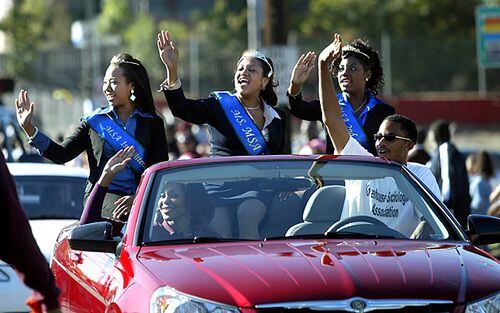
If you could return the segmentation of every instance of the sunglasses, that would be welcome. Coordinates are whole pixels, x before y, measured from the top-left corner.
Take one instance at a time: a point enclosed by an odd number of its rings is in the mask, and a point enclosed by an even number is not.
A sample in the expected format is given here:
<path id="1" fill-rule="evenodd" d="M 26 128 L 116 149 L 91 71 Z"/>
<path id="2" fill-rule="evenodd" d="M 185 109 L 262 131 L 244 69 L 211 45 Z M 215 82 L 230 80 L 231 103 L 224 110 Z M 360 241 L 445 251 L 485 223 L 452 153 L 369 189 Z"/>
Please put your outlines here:
<path id="1" fill-rule="evenodd" d="M 377 141 L 384 139 L 390 142 L 392 142 L 396 140 L 397 139 L 404 140 L 408 141 L 413 142 L 412 140 L 408 138 L 395 135 L 391 134 L 385 134 L 377 133 L 373 135 L 374 140 Z"/>

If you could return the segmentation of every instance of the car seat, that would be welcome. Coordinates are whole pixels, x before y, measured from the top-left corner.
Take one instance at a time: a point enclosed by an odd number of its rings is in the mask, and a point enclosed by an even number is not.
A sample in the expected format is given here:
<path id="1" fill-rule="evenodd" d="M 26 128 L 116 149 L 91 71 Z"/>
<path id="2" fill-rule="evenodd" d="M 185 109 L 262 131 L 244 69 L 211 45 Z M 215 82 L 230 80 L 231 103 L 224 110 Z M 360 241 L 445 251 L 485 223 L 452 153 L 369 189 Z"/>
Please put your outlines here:
<path id="1" fill-rule="evenodd" d="M 345 187 L 337 185 L 328 186 L 322 187 L 315 191 L 309 199 L 305 206 L 303 214 L 303 222 L 292 226 L 287 231 L 285 236 L 290 236 L 306 234 L 324 233 L 331 225 L 340 219 L 345 199 Z"/>

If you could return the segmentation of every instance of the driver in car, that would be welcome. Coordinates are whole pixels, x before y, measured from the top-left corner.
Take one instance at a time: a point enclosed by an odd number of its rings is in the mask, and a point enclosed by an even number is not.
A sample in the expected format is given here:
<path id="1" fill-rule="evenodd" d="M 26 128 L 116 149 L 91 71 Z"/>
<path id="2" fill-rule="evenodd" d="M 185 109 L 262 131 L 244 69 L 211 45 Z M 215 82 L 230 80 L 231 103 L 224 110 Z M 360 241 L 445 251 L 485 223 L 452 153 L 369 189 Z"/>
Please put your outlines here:
<path id="1" fill-rule="evenodd" d="M 411 234 L 420 220 L 420 216 L 409 201 L 396 185 L 392 178 L 346 182 L 346 199 L 341 220 L 348 217 L 360 215 L 368 216 L 384 222 L 388 226 L 397 231 L 406 235 Z M 343 50 L 340 34 L 335 34 L 333 42 L 322 51 L 318 58 L 319 78 L 319 93 L 323 119 L 335 148 L 341 155 L 372 155 L 355 140 L 346 125 L 346 115 L 344 111 L 350 108 L 340 106 L 336 97 L 330 70 L 330 66 L 334 60 L 342 56 Z M 404 164 L 415 175 L 441 200 L 441 195 L 437 182 L 428 168 L 418 163 L 407 162 L 408 153 L 416 142 L 417 130 L 414 122 L 402 115 L 394 114 L 385 118 L 374 136 L 377 156 Z M 340 82 L 348 87 L 355 80 L 368 80 L 371 74 L 370 70 L 350 63 L 356 62 L 355 58 L 343 58 L 339 66 L 338 73 L 341 77 Z"/>

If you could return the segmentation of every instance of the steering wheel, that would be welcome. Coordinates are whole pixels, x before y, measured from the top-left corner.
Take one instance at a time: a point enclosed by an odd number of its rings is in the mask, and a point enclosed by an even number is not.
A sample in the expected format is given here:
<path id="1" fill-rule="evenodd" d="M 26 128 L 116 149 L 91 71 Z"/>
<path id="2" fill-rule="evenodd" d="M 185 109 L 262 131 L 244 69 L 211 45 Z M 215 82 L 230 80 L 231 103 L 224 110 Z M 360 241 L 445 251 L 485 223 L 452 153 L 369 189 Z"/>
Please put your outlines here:
<path id="1" fill-rule="evenodd" d="M 371 228 L 377 229 L 381 229 L 380 235 L 384 235 L 393 236 L 396 238 L 405 238 L 407 237 L 393 229 L 389 227 L 383 222 L 375 218 L 370 216 L 360 215 L 355 215 L 357 216 L 352 216 L 334 223 L 325 233 L 326 234 L 338 232 L 347 228 L 361 228 L 362 225 L 358 223 L 364 224 L 365 224 L 363 228 L 356 232 L 368 233 L 366 226 L 372 226 Z M 358 225 L 346 226 L 353 223 L 357 223 Z"/>
<path id="2" fill-rule="evenodd" d="M 357 216 L 352 216 L 334 223 L 327 231 L 327 233 L 333 232 L 337 232 L 342 229 L 346 225 L 351 223 L 360 222 L 373 225 L 386 226 L 384 223 L 374 217 L 362 215 L 355 215 Z"/>

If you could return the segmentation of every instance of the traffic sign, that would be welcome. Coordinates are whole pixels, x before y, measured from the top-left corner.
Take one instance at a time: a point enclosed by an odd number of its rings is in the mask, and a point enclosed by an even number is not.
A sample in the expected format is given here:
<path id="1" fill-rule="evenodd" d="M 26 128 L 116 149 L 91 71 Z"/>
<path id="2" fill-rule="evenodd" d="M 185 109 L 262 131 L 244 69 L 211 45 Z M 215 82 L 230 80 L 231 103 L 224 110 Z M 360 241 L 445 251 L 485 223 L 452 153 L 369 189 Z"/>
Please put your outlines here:
<path id="1" fill-rule="evenodd" d="M 500 6 L 487 7 L 483 6 L 476 7 L 476 31 L 477 37 L 476 41 L 477 47 L 477 56 L 479 65 L 485 68 L 491 68 L 500 67 Z"/>

